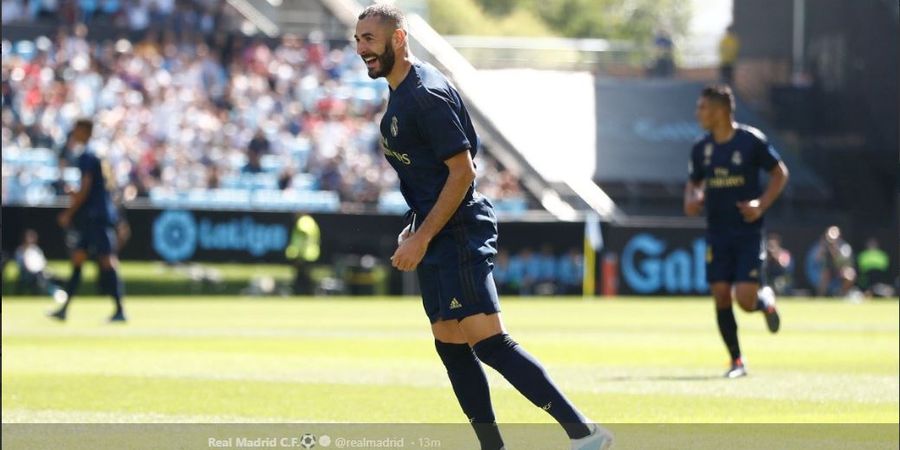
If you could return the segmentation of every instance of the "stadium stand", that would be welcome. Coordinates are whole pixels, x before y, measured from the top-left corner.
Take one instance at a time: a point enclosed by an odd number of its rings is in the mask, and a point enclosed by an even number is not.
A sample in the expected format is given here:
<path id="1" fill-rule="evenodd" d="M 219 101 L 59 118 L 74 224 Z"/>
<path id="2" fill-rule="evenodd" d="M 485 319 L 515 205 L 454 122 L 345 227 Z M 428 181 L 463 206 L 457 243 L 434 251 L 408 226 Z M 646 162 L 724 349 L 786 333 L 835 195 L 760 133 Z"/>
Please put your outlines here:
<path id="1" fill-rule="evenodd" d="M 108 161 L 125 202 L 147 200 L 154 206 L 231 208 L 244 207 L 279 210 L 403 212 L 406 206 L 396 189 L 396 177 L 380 153 L 378 123 L 385 92 L 384 80 L 371 81 L 351 46 L 344 40 L 325 40 L 322 32 L 313 32 L 305 39 L 290 33 L 277 39 L 215 34 L 200 11 L 211 9 L 191 2 L 150 21 L 148 30 L 129 39 L 93 38 L 84 25 L 76 25 L 69 34 L 61 24 L 52 38 L 13 39 L 3 41 L 3 100 L 2 125 L 3 163 L 3 204 L 51 204 L 61 192 L 61 183 L 78 184 L 76 171 L 57 161 L 58 154 L 65 160 L 66 133 L 77 117 L 94 115 L 99 125 L 92 145 Z M 515 174 L 482 152 L 478 159 L 480 190 L 495 200 L 499 211 L 516 214 L 532 207 Z M 131 5 L 107 12 L 106 22 L 140 31 L 132 22 L 116 19 L 137 14 Z M 156 33 L 157 23 L 184 23 L 184 29 Z M 19 20 L 42 21 L 40 13 L 20 15 Z M 212 22 L 230 23 L 227 12 L 221 12 Z"/>

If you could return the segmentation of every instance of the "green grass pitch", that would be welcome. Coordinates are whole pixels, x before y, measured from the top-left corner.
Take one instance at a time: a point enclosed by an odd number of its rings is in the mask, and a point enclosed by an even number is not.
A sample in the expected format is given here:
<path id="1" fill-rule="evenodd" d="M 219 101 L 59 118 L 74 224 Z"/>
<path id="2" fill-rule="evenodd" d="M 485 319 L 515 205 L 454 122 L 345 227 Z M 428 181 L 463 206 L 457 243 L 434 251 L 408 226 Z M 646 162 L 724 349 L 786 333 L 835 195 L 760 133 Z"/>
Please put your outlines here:
<path id="1" fill-rule="evenodd" d="M 55 323 L 42 316 L 53 304 L 46 298 L 4 298 L 2 304 L 2 422 L 33 422 L 465 422 L 436 354 L 420 303 L 414 299 L 371 298 L 269 299 L 227 297 L 127 298 L 128 325 L 104 324 L 113 307 L 107 299 L 80 297 L 73 303 L 68 323 Z M 511 335 L 542 361 L 555 381 L 586 414 L 597 421 L 615 423 L 898 423 L 898 302 L 890 301 L 851 304 L 837 301 L 782 300 L 783 328 L 777 336 L 767 333 L 761 316 L 738 312 L 740 337 L 751 376 L 736 380 L 720 379 L 728 360 L 716 328 L 710 299 L 509 299 L 502 301 L 505 323 Z M 549 423 L 551 418 L 528 402 L 488 367 L 498 422 Z"/>

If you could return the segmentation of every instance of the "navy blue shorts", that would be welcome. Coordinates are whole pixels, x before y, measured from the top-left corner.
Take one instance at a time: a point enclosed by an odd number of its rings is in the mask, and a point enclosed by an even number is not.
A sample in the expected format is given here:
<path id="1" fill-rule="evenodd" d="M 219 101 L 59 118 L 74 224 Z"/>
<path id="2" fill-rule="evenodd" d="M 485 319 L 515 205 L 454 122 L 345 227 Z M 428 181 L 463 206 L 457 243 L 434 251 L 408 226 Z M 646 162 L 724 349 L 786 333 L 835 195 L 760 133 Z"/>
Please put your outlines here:
<path id="1" fill-rule="evenodd" d="M 762 233 L 754 233 L 750 234 L 718 235 L 711 234 L 707 235 L 706 270 L 706 278 L 709 283 L 720 282 L 736 283 L 741 282 L 764 283 L 764 266 L 766 255 L 765 241 L 762 237 Z"/>
<path id="2" fill-rule="evenodd" d="M 451 218 L 445 227 L 432 241 L 423 261 L 417 268 L 417 273 L 425 312 L 431 323 L 443 320 L 457 320 L 479 313 L 492 314 L 500 311 L 498 294 L 492 275 L 493 257 L 496 253 L 497 224 L 491 203 L 482 197 L 476 199 L 462 206 Z"/>
<path id="3" fill-rule="evenodd" d="M 72 251 L 81 250 L 86 251 L 89 255 L 100 256 L 110 255 L 116 253 L 117 236 L 115 228 L 110 225 L 99 225 L 74 228 L 68 230 L 66 239 L 68 245 Z"/>

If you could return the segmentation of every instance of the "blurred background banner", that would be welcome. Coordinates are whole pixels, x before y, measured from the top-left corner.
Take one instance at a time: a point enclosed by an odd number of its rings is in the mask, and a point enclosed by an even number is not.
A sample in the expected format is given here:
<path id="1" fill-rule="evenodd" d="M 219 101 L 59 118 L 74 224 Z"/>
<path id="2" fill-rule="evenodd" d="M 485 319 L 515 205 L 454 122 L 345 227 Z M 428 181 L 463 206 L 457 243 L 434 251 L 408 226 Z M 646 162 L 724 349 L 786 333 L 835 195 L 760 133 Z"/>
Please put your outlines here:
<path id="1" fill-rule="evenodd" d="M 607 248 L 603 259 L 616 261 L 616 279 L 612 281 L 619 286 L 618 295 L 704 295 L 709 293 L 706 278 L 706 246 L 703 229 L 697 226 L 633 226 L 609 227 L 606 234 Z M 783 225 L 771 228 L 777 230 L 768 234 L 766 275 L 769 283 L 777 287 L 784 294 L 809 296 L 817 294 L 823 273 L 831 262 L 823 254 L 823 232 L 818 226 Z M 893 238 L 895 231 L 887 227 L 872 227 L 858 230 L 846 230 L 857 237 L 850 240 L 859 240 L 875 236 L 886 242 Z M 898 256 L 897 248 L 885 248 L 890 259 L 896 261 Z M 790 243 L 790 251 L 783 248 L 784 243 Z"/>
<path id="2" fill-rule="evenodd" d="M 122 259 L 176 263 L 191 261 L 249 263 L 260 262 L 287 263 L 285 252 L 296 218 L 296 214 L 284 212 L 158 209 L 128 209 L 128 218 L 132 235 L 149 237 L 145 239 L 130 240 L 122 250 Z M 322 252 L 320 259 L 326 261 L 346 253 L 378 255 L 379 259 L 390 254 L 396 246 L 396 236 L 403 223 L 400 216 L 375 214 L 361 215 L 314 213 L 310 214 L 321 228 Z M 61 208 L 45 208 L 7 207 L 3 209 L 4 247 L 15 250 L 25 229 L 32 229 L 38 232 L 46 256 L 51 259 L 65 259 L 68 254 L 63 233 L 59 233 L 56 218 Z M 541 236 L 538 246 L 542 244 L 561 249 L 581 248 L 584 225 L 578 222 L 532 221 L 501 223 L 503 248 L 515 252 L 525 248 L 536 246 L 535 236 Z"/>

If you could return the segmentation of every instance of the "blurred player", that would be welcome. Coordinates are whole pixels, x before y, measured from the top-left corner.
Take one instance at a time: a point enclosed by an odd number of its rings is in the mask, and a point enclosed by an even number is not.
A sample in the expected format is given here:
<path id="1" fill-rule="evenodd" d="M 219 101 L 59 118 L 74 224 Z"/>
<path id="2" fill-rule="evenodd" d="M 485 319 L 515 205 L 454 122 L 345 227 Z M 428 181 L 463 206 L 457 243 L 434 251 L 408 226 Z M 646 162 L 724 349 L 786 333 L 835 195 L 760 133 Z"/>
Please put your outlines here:
<path id="1" fill-rule="evenodd" d="M 402 12 L 394 6 L 376 4 L 367 8 L 360 14 L 356 29 L 357 52 L 365 62 L 370 78 L 385 77 L 390 85 L 390 99 L 380 125 L 384 155 L 399 175 L 402 193 L 411 210 L 411 223 L 401 232 L 398 249 L 391 258 L 393 266 L 402 271 L 416 271 L 422 292 L 424 309 L 430 321 L 437 352 L 445 366 L 454 391 L 464 412 L 472 424 L 483 449 L 496 450 L 503 447 L 490 400 L 489 387 L 479 359 L 499 372 L 532 403 L 546 411 L 561 424 L 572 441 L 572 449 L 607 449 L 613 439 L 608 432 L 585 418 L 555 386 L 539 362 L 506 334 L 501 320 L 497 291 L 491 274 L 493 257 L 496 253 L 497 227 L 492 204 L 474 190 L 475 169 L 472 159 L 478 147 L 478 139 L 466 108 L 456 90 L 445 77 L 432 66 L 414 59 L 408 49 L 406 21 Z"/>
<path id="2" fill-rule="evenodd" d="M 118 262 L 116 255 L 118 214 L 112 199 L 113 187 L 108 165 L 101 161 L 91 150 L 88 145 L 93 129 L 93 121 L 82 119 L 77 122 L 72 133 L 72 153 L 77 156 L 77 164 L 81 174 L 80 190 L 72 194 L 70 206 L 58 216 L 58 221 L 60 226 L 67 231 L 67 241 L 72 247 L 72 273 L 66 287 L 67 298 L 61 307 L 48 316 L 60 320 L 65 320 L 68 308 L 81 282 L 82 267 L 89 255 L 96 256 L 100 269 L 100 284 L 104 291 L 110 294 L 115 302 L 115 310 L 109 321 L 114 322 L 122 322 L 126 320 L 122 304 L 122 283 L 117 271 Z"/>
<path id="3" fill-rule="evenodd" d="M 728 86 L 710 86 L 703 90 L 697 104 L 696 116 L 700 124 L 708 133 L 693 146 L 689 163 L 689 180 L 685 186 L 684 205 L 685 213 L 690 216 L 699 215 L 705 205 L 707 218 L 707 277 L 715 302 L 719 330 L 731 356 L 731 368 L 724 376 L 731 378 L 746 376 L 737 334 L 737 326 L 732 308 L 733 292 L 741 308 L 748 312 L 760 311 L 764 314 L 769 330 L 774 333 L 779 330 L 780 320 L 772 289 L 763 283 L 765 248 L 762 231 L 764 213 L 774 203 L 787 183 L 788 175 L 787 168 L 759 130 L 733 121 L 734 97 Z M 770 180 L 764 192 L 760 185 L 760 169 L 769 173 Z"/>

